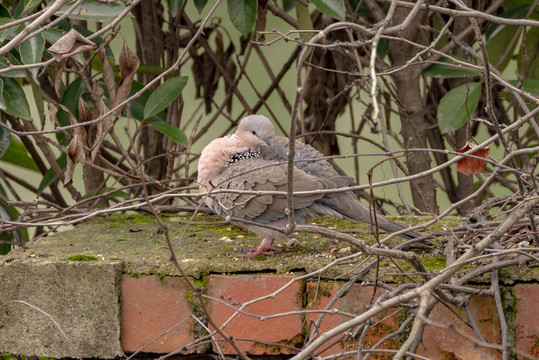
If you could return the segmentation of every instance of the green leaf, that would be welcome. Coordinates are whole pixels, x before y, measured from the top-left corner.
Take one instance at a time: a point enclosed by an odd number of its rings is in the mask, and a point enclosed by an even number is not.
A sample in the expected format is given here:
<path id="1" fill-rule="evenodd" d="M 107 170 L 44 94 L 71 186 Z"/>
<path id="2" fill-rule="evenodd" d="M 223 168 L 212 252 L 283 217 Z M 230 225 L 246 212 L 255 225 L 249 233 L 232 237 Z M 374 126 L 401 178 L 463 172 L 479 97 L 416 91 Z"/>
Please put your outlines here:
<path id="1" fill-rule="evenodd" d="M 362 0 L 348 0 L 348 2 L 353 12 L 356 12 L 366 19 L 370 14 L 371 13 L 368 6 L 364 3 L 366 2 Z"/>
<path id="2" fill-rule="evenodd" d="M 7 17 L 11 18 L 11 15 L 9 11 L 5 6 L 0 3 L 0 17 Z"/>
<path id="3" fill-rule="evenodd" d="M 119 15 L 125 10 L 125 6 L 118 1 L 116 2 L 104 2 L 93 0 L 85 0 L 81 8 L 74 11 L 67 18 L 98 22 L 107 22 Z M 69 8 L 76 2 L 72 1 L 62 7 L 59 11 L 54 14 L 58 16 L 66 13 Z"/>
<path id="4" fill-rule="evenodd" d="M 521 89 L 535 96 L 539 96 L 539 80 L 533 79 L 526 79 L 522 81 Z M 519 81 L 517 80 L 511 80 L 508 82 L 514 86 L 517 86 Z"/>
<path id="5" fill-rule="evenodd" d="M 12 220 L 12 218 L 7 209 L 0 204 L 0 219 L 5 220 Z M 11 232 L 2 232 L 4 233 L 0 233 L 0 241 L 4 241 L 9 242 L 13 241 L 13 233 Z M 13 245 L 7 244 L 4 244 L 0 245 L 0 255 L 4 255 L 8 253 L 11 249 Z"/>
<path id="6" fill-rule="evenodd" d="M 317 8 L 319 10 L 323 13 L 333 18 L 335 18 L 341 21 L 345 21 L 345 9 L 344 0 L 310 0 Z"/>
<path id="7" fill-rule="evenodd" d="M 498 16 L 505 18 L 515 19 L 523 17 L 530 8 L 529 2 L 528 4 L 512 7 L 503 13 Z M 495 23 L 491 23 L 485 32 L 485 37 L 486 35 L 487 42 L 491 40 L 495 34 L 503 29 L 506 25 Z M 509 5 L 511 2 L 516 3 L 516 1 L 512 0 L 510 1 L 505 1 L 504 6 Z"/>
<path id="8" fill-rule="evenodd" d="M 85 87 L 81 77 L 78 77 L 66 88 L 61 96 L 60 100 L 60 104 L 64 105 L 77 119 L 78 117 L 78 108 L 79 100 L 85 90 Z M 59 108 L 57 114 L 57 119 L 61 126 L 66 126 L 70 125 L 70 122 L 68 116 L 62 108 Z"/>
<path id="9" fill-rule="evenodd" d="M 52 44 L 53 44 L 59 40 L 65 33 L 63 30 L 55 28 L 51 29 L 47 29 L 42 33 L 46 41 L 47 41 Z"/>
<path id="10" fill-rule="evenodd" d="M 66 88 L 61 96 L 60 104 L 64 105 L 77 119 L 79 114 L 78 110 L 78 106 L 79 100 L 85 90 L 85 87 L 81 77 L 78 77 Z M 65 110 L 59 107 L 56 114 L 56 118 L 58 122 L 61 126 L 66 126 L 70 125 L 69 117 Z M 70 142 L 64 133 L 57 133 L 56 137 L 59 143 L 65 146 Z"/>
<path id="11" fill-rule="evenodd" d="M 49 168 L 44 175 L 38 187 L 37 192 L 38 196 L 47 188 L 52 184 L 58 180 L 58 176 L 51 167 Z M 62 153 L 56 162 L 61 169 L 65 171 L 67 164 L 67 157 L 66 153 Z"/>
<path id="12" fill-rule="evenodd" d="M 167 0 L 168 4 L 169 10 L 172 16 L 175 17 L 177 16 L 181 9 L 183 5 L 183 0 Z"/>
<path id="13" fill-rule="evenodd" d="M 293 0 L 282 0 L 282 7 L 285 12 L 287 12 L 291 10 L 295 5 L 295 1 Z"/>
<path id="14" fill-rule="evenodd" d="M 27 76 L 27 80 L 32 90 L 33 104 L 37 111 L 37 115 L 41 121 L 43 125 L 46 121 L 46 113 L 45 106 L 41 90 L 36 78 L 31 76 Z"/>
<path id="15" fill-rule="evenodd" d="M 481 85 L 478 83 L 472 82 L 474 83 L 465 83 L 449 91 L 440 101 L 437 112 L 438 123 L 442 134 L 454 131 L 466 124 L 468 117 L 472 115 L 477 107 L 481 93 Z"/>
<path id="16" fill-rule="evenodd" d="M 20 237 L 16 239 L 18 240 L 29 241 L 28 231 L 27 228 L 20 228 L 10 232 L 6 232 L 0 236 L 0 240 L 9 241 L 13 241 L 14 234 L 16 234 Z M 0 218 L 7 220 L 17 219 L 19 216 L 19 212 L 15 207 L 11 206 L 7 206 L 7 207 L 0 205 Z M 0 255 L 6 255 L 11 249 L 13 245 L 5 244 L 0 246 Z M 0 184 L 0 193 L 3 197 L 7 197 L 6 192 Z"/>
<path id="17" fill-rule="evenodd" d="M 152 116 L 157 114 L 163 110 L 174 100 L 180 95 L 184 87 L 186 86 L 188 78 L 183 76 L 175 77 L 168 80 L 157 88 L 150 96 L 145 106 L 144 111 L 144 118 L 146 119 Z"/>
<path id="18" fill-rule="evenodd" d="M 125 199 L 129 198 L 129 195 L 124 191 L 118 190 L 106 196 L 109 198 L 125 198 Z M 96 191 L 97 190 L 91 190 L 86 193 L 86 194 L 82 196 L 82 199 L 87 199 L 92 197 L 96 195 Z M 112 188 L 101 188 L 99 192 L 97 194 L 100 195 L 106 192 L 113 190 Z"/>
<path id="19" fill-rule="evenodd" d="M 164 122 L 160 122 L 146 121 L 149 126 L 160 132 L 175 142 L 181 145 L 187 145 L 188 141 L 186 136 L 184 132 L 178 128 L 175 127 Z"/>
<path id="20" fill-rule="evenodd" d="M 534 54 L 539 43 L 539 27 L 535 27 L 529 29 L 526 34 L 525 41 L 525 46 L 527 57 L 525 65 L 528 71 L 528 78 L 535 79 L 539 80 L 539 56 L 534 56 L 537 54 Z M 519 72 L 522 73 L 523 59 L 523 51 L 519 51 L 517 59 L 518 59 L 517 66 Z M 533 60 L 533 63 L 529 63 Z"/>
<path id="21" fill-rule="evenodd" d="M 298 1 L 295 1 L 296 16 L 298 24 L 298 30 L 312 30 L 313 26 L 311 16 L 307 6 L 305 6 Z M 313 33 L 309 32 L 300 32 L 300 38 L 305 41 L 309 41 L 313 37 Z"/>
<path id="22" fill-rule="evenodd" d="M 208 0 L 194 0 L 195 6 L 200 14 L 206 5 Z"/>
<path id="23" fill-rule="evenodd" d="M 15 137 L 11 134 L 10 144 L 3 156 L 0 156 L 0 160 L 26 169 L 34 171 L 39 172 L 39 170 L 34 160 L 29 156 L 26 148 L 22 142 L 21 142 Z M 2 128 L 0 128 L 1 133 Z"/>
<path id="24" fill-rule="evenodd" d="M 4 69 L 10 67 L 11 65 L 15 66 L 16 65 L 21 65 L 21 64 L 15 56 L 10 52 L 7 55 L 8 62 L 2 57 L 0 57 L 0 69 Z M 0 75 L 3 77 L 9 77 L 14 78 L 23 77 L 27 76 L 24 70 L 11 70 L 13 71 L 4 72 Z"/>
<path id="25" fill-rule="evenodd" d="M 454 78 L 473 77 L 480 76 L 482 73 L 472 70 L 468 70 L 440 64 L 433 64 L 428 67 L 423 71 L 423 75 L 432 77 L 437 78 Z M 451 62 L 447 59 L 443 59 L 442 62 Z"/>
<path id="26" fill-rule="evenodd" d="M 14 16 L 15 18 L 19 18 L 35 9 L 41 2 L 41 0 L 25 0 L 23 1 L 19 1 L 14 11 Z"/>
<path id="27" fill-rule="evenodd" d="M 39 34 L 20 44 L 19 49 L 20 54 L 22 63 L 27 65 L 36 63 L 40 62 L 44 51 L 45 43 L 43 36 Z M 37 77 L 38 72 L 40 69 L 36 67 L 36 68 L 29 69 L 33 76 Z"/>
<path id="28" fill-rule="evenodd" d="M 144 109 L 151 95 L 151 92 L 147 90 L 140 95 L 140 96 L 129 103 L 130 113 L 136 120 L 145 121 L 148 125 L 171 139 L 181 145 L 187 145 L 187 138 L 184 133 L 184 132 L 179 129 L 167 124 L 165 118 L 164 112 L 162 110 L 155 114 L 147 118 L 144 117 Z M 143 85 L 133 80 L 130 96 L 142 89 Z"/>
<path id="29" fill-rule="evenodd" d="M 377 48 L 377 54 L 380 58 L 384 58 L 389 52 L 390 49 L 388 40 L 384 38 L 381 38 L 379 41 Z"/>
<path id="30" fill-rule="evenodd" d="M 18 27 L 16 26 L 12 26 L 5 29 L 1 30 L 0 31 L 0 43 L 1 43 L 9 36 L 14 32 L 16 31 Z M 3 17 L 1 18 L 0 19 L 0 26 L 5 25 L 13 21 L 13 18 Z"/>
<path id="31" fill-rule="evenodd" d="M 13 116 L 21 118 L 27 120 L 32 120 L 29 106 L 27 101 L 26 96 L 22 88 L 17 81 L 11 78 L 7 77 L 2 77 L 4 84 L 3 93 L 4 101 L 6 109 L 2 110 L 9 114 Z"/>
<path id="32" fill-rule="evenodd" d="M 2 79 L 0 76 L 0 110 L 4 110 L 6 109 L 6 105 L 4 100 L 3 89 L 4 84 Z"/>
<path id="33" fill-rule="evenodd" d="M 244 37 L 248 37 L 254 25 L 256 17 L 257 11 L 257 0 L 228 0 L 227 3 L 228 13 L 231 20 L 234 26 L 241 32 Z"/>
<path id="34" fill-rule="evenodd" d="M 7 151 L 10 146 L 11 142 L 11 138 L 9 130 L 5 129 L 4 127 L 0 127 L 0 159 L 2 159 L 2 158 Z"/>
<path id="35" fill-rule="evenodd" d="M 491 40 L 487 42 L 486 46 L 489 59 L 489 62 L 495 67 L 501 59 L 505 53 L 505 57 L 497 68 L 501 73 L 506 67 L 511 59 L 516 46 L 519 41 L 514 41 L 511 47 L 508 52 L 508 46 L 516 32 L 517 27 L 513 26 L 504 26 L 499 32 L 495 34 Z"/>
<path id="36" fill-rule="evenodd" d="M 140 96 L 129 102 L 130 115 L 137 120 L 141 121 L 145 121 L 144 114 L 144 108 L 152 92 L 146 89 Z M 160 122 L 165 122 L 166 117 L 162 111 L 157 114 L 148 118 L 147 121 Z M 131 91 L 128 97 L 130 97 L 143 88 L 142 84 L 136 81 L 133 81 Z"/>
<path id="37" fill-rule="evenodd" d="M 507 66 L 512 57 L 516 47 L 521 41 L 514 41 L 508 52 L 508 47 L 518 28 L 517 26 L 512 26 L 501 24 L 496 24 L 492 23 L 487 29 L 485 33 L 486 35 L 486 46 L 490 64 L 496 66 L 504 54 L 508 53 L 497 68 L 498 71 L 502 72 Z M 510 9 L 500 15 L 501 17 L 514 19 L 522 17 L 530 7 L 527 5 Z"/>

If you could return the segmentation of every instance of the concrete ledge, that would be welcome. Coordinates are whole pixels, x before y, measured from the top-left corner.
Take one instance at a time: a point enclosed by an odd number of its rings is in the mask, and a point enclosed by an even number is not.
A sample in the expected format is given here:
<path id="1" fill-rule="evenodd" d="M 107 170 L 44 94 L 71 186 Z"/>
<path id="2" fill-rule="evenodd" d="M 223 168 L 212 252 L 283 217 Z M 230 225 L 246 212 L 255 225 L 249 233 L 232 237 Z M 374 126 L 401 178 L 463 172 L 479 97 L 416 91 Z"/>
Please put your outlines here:
<path id="1" fill-rule="evenodd" d="M 122 265 L 120 261 L 80 262 L 40 261 L 22 259 L 0 263 L 0 294 L 3 304 L 0 311 L 0 351 L 9 353 L 60 358 L 69 357 L 113 358 L 124 354 L 119 342 L 120 334 L 120 295 L 119 282 Z"/>
<path id="2" fill-rule="evenodd" d="M 169 252 L 155 222 L 148 217 L 130 216 L 93 221 L 30 244 L 28 249 L 18 249 L 0 259 L 0 352 L 33 356 L 63 358 L 115 358 L 133 352 L 194 354 L 198 353 L 234 355 L 234 350 L 217 336 L 213 343 L 193 344 L 195 340 L 207 335 L 210 327 L 195 298 L 169 261 Z M 183 226 L 169 218 L 170 232 L 182 264 L 203 293 L 213 298 L 206 303 L 209 313 L 219 326 L 228 321 L 225 330 L 247 354 L 265 356 L 294 354 L 303 344 L 319 315 L 312 311 L 321 310 L 343 285 L 342 279 L 356 264 L 345 264 L 325 273 L 317 281 L 297 281 L 274 297 L 247 306 L 244 313 L 231 318 L 235 308 L 251 300 L 271 294 L 295 277 L 331 262 L 337 254 L 348 253 L 347 244 L 308 235 L 297 235 L 299 246 L 287 248 L 279 256 L 247 260 L 232 257 L 245 246 L 257 245 L 258 239 L 218 220 L 214 226 L 206 224 L 215 218 L 203 218 L 204 226 L 195 224 L 179 244 Z M 538 357 L 539 307 L 535 306 L 539 295 L 539 268 L 515 268 L 504 271 L 502 292 L 517 350 Z M 438 304 L 429 319 L 454 326 L 458 331 L 427 326 L 418 353 L 429 358 L 500 359 L 500 352 L 476 347 L 471 340 L 476 337 L 464 320 L 464 310 Z M 350 291 L 333 305 L 340 314 L 327 314 L 318 329 L 323 332 L 364 311 L 372 301 L 383 294 L 382 289 L 355 284 Z M 500 342 L 500 329 L 493 298 L 473 296 L 469 308 L 483 335 L 490 343 Z M 365 336 L 365 344 L 373 344 L 400 326 L 401 311 L 391 310 L 379 317 Z M 335 338 L 329 340 L 317 355 L 323 356 L 339 354 L 356 346 L 350 339 Z M 389 283 L 399 282 L 398 271 L 388 262 L 380 264 L 379 277 Z M 425 262 L 433 270 L 443 268 L 444 264 L 424 252 Z M 364 228 L 349 225 L 345 230 L 366 239 Z M 399 348 L 401 339 L 388 339 L 380 348 Z M 276 313 L 283 315 L 270 319 L 264 317 Z M 366 279 L 374 279 L 374 274 L 367 274 Z"/>

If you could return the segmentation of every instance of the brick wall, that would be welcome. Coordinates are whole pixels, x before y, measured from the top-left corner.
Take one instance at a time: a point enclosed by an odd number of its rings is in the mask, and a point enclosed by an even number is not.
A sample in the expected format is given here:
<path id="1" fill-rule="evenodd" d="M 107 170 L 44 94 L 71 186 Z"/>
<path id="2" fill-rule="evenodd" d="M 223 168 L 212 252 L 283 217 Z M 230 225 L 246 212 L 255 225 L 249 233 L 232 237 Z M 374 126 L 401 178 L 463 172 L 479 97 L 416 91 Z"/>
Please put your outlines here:
<path id="1" fill-rule="evenodd" d="M 210 316 L 218 326 L 224 326 L 223 331 L 235 339 L 238 347 L 248 355 L 293 355 L 304 345 L 308 334 L 312 334 L 317 329 L 321 334 L 361 312 L 386 291 L 357 283 L 329 309 L 337 309 L 338 313 L 326 314 L 318 328 L 314 325 L 320 314 L 317 310 L 322 310 L 345 283 L 339 282 L 293 280 L 292 276 L 265 274 L 251 275 L 211 275 L 198 285 L 207 298 L 206 304 Z M 220 336 L 197 347 L 188 345 L 207 334 L 205 327 L 213 328 L 201 312 L 194 295 L 179 277 L 135 276 L 123 275 L 121 283 L 122 298 L 121 317 L 121 336 L 123 349 L 128 353 L 141 350 L 145 352 L 166 353 L 177 351 L 181 353 L 208 352 L 229 355 L 236 354 L 235 349 Z M 426 326 L 416 354 L 433 359 L 501 359 L 501 351 L 477 345 L 479 340 L 468 320 L 465 310 L 438 302 L 428 319 L 434 323 Z M 518 352 L 539 357 L 539 284 L 519 284 L 512 287 L 503 287 L 506 321 L 512 325 L 511 336 Z M 347 333 L 348 338 L 331 338 L 315 354 L 321 356 L 336 355 L 346 351 L 356 351 L 359 338 L 367 349 L 388 334 L 398 329 L 408 310 L 403 307 L 389 310 L 374 319 L 367 332 Z M 497 345 L 501 340 L 500 322 L 493 297 L 472 296 L 469 303 L 469 311 L 486 342 Z M 397 349 L 403 340 L 402 336 L 383 341 L 381 349 Z M 196 314 L 200 323 L 194 320 L 191 314 Z M 387 354 L 378 358 L 391 358 Z M 262 300 L 248 303 L 256 298 Z M 242 309 L 238 314 L 235 309 Z"/>

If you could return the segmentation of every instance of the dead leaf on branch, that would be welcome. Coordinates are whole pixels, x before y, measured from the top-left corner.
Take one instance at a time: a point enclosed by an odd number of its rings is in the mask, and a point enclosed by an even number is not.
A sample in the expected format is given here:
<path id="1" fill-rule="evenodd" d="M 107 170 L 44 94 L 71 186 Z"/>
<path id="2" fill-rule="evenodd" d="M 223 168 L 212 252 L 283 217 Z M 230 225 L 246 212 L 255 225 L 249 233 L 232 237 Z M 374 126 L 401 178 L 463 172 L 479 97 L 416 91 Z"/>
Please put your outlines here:
<path id="1" fill-rule="evenodd" d="M 98 58 L 102 64 L 102 74 L 103 80 L 107 88 L 109 95 L 109 97 L 112 101 L 116 96 L 116 87 L 115 74 L 110 63 L 109 62 L 106 56 L 105 49 L 102 45 L 98 50 L 97 53 Z"/>
<path id="2" fill-rule="evenodd" d="M 94 161 L 99 151 L 102 142 L 107 134 L 111 131 L 114 126 L 114 122 L 110 114 L 97 123 L 97 131 L 94 143 L 91 149 L 91 160 Z M 96 100 L 96 104 L 91 118 L 96 119 L 109 111 L 109 109 L 102 100 L 102 96 L 104 95 L 104 91 L 98 83 L 95 83 L 94 88 Z"/>
<path id="3" fill-rule="evenodd" d="M 56 61 L 59 62 L 76 54 L 93 49 L 95 47 L 95 43 L 87 39 L 74 29 L 71 29 L 70 31 L 59 39 L 52 45 L 47 49 L 53 56 Z"/>
<path id="4" fill-rule="evenodd" d="M 66 62 L 67 62 L 67 58 L 60 61 L 61 62 L 56 62 L 55 65 L 56 72 L 54 80 L 54 87 L 55 91 L 59 98 L 61 97 L 60 94 L 60 89 L 62 85 L 62 77 Z"/>
<path id="5" fill-rule="evenodd" d="M 140 60 L 133 51 L 129 49 L 124 40 L 124 43 L 120 54 L 119 61 L 120 74 L 121 76 L 119 85 L 117 91 L 116 96 L 111 102 L 111 106 L 115 107 L 122 102 L 127 98 L 131 90 L 133 80 L 137 70 L 140 64 Z"/>
<path id="6" fill-rule="evenodd" d="M 71 183 L 76 163 L 83 163 L 86 159 L 87 138 L 87 134 L 86 130 L 82 127 L 78 127 L 73 130 L 73 136 L 67 148 L 67 163 L 66 170 L 64 176 L 64 185 Z"/>
<path id="7" fill-rule="evenodd" d="M 86 127 L 79 126 L 73 129 L 72 132 L 72 138 L 66 150 L 67 156 L 67 163 L 64 175 L 64 185 L 71 184 L 75 166 L 78 162 L 83 163 L 86 159 L 89 146 L 88 145 L 88 133 Z M 63 105 L 58 105 L 67 113 L 71 126 L 79 123 L 73 114 Z"/>
<path id="8" fill-rule="evenodd" d="M 453 165 L 457 171 L 465 175 L 477 174 L 484 170 L 488 162 L 474 158 L 465 157 L 458 161 Z M 489 155 L 490 149 L 488 146 L 473 153 L 472 155 L 486 159 Z M 467 142 L 463 148 L 455 150 L 459 153 L 464 153 L 476 147 L 473 143 Z"/>

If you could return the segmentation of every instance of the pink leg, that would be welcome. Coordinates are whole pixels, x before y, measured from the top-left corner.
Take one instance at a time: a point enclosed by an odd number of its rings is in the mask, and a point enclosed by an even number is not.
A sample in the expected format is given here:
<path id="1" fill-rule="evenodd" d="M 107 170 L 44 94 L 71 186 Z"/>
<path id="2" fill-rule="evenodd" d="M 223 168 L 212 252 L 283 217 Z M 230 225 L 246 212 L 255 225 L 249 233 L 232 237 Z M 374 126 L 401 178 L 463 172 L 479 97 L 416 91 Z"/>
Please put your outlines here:
<path id="1" fill-rule="evenodd" d="M 247 249 L 249 250 L 247 253 L 243 254 L 237 254 L 236 257 L 241 258 L 252 258 L 259 255 L 272 255 L 275 253 L 272 251 L 277 251 L 279 252 L 283 250 L 281 249 L 273 246 L 273 243 L 274 239 L 272 238 L 264 238 L 261 242 L 259 246 L 255 248 Z"/>

